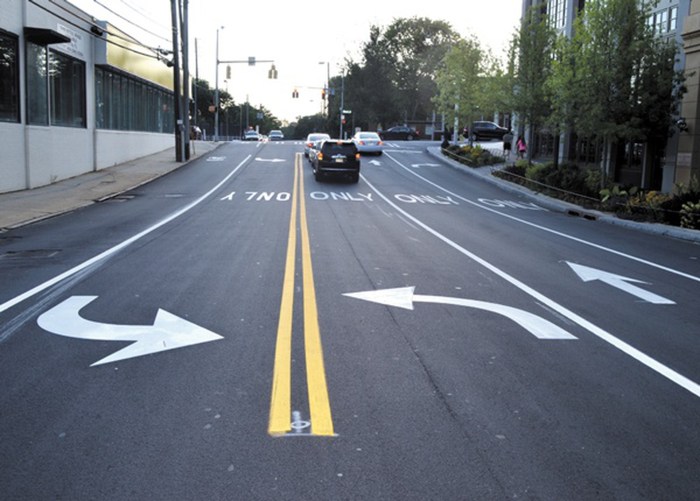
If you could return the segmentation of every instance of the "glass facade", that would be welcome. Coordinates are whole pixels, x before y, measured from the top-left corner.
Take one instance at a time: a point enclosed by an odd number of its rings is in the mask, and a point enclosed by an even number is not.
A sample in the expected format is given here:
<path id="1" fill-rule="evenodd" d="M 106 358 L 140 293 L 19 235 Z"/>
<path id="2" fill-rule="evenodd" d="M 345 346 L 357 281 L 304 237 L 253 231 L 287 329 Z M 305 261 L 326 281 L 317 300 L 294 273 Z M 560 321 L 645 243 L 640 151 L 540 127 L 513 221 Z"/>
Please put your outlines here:
<path id="1" fill-rule="evenodd" d="M 19 46 L 17 37 L 0 31 L 0 121 L 7 122 L 19 122 L 20 118 L 19 103 L 19 75 L 18 52 Z"/>
<path id="2" fill-rule="evenodd" d="M 59 52 L 50 50 L 44 46 L 28 42 L 27 47 L 27 123 L 34 125 L 50 125 L 82 128 L 86 128 L 86 92 L 85 63 Z"/>
<path id="3" fill-rule="evenodd" d="M 47 47 L 28 42 L 27 45 L 27 69 L 26 73 L 27 99 L 27 123 L 35 125 L 48 125 L 48 55 Z"/>
<path id="4" fill-rule="evenodd" d="M 567 18 L 567 4 L 568 0 L 549 0 L 548 2 L 547 9 L 548 19 L 554 29 L 562 29 L 566 26 Z"/>
<path id="5" fill-rule="evenodd" d="M 96 115 L 97 128 L 114 130 L 160 132 L 169 133 L 174 131 L 173 94 L 159 87 L 112 69 L 95 67 Z"/>
<path id="6" fill-rule="evenodd" d="M 86 94 L 85 63 L 58 52 L 50 51 L 50 74 L 49 83 L 50 95 L 51 125 L 74 127 L 86 127 Z"/>

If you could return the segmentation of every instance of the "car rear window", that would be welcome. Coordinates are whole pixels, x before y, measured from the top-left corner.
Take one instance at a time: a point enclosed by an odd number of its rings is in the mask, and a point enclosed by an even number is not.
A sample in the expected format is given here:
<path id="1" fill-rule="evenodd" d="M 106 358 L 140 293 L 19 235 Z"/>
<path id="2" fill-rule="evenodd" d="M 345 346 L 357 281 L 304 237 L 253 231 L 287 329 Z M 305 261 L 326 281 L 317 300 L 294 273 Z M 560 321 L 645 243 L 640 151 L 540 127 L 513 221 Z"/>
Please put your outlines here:
<path id="1" fill-rule="evenodd" d="M 347 156 L 352 156 L 356 154 L 357 149 L 354 143 L 342 143 L 330 142 L 326 141 L 323 146 L 323 151 L 325 155 L 334 155 L 341 154 Z"/>

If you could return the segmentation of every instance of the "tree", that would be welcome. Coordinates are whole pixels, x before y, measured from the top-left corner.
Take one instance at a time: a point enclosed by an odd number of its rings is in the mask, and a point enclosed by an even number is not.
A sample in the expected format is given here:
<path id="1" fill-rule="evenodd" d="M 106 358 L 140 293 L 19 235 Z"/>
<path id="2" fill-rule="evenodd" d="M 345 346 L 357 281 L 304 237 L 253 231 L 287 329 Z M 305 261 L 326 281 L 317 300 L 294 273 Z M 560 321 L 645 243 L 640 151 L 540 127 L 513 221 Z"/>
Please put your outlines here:
<path id="1" fill-rule="evenodd" d="M 674 42 L 654 35 L 653 28 L 647 22 L 651 7 L 648 3 L 642 4 L 636 0 L 608 0 L 604 2 L 588 2 L 585 9 L 574 24 L 574 35 L 570 40 L 560 39 L 557 45 L 557 56 L 547 85 L 554 105 L 553 120 L 572 128 L 576 134 L 603 144 L 598 149 L 603 181 L 611 172 L 617 146 L 628 144 L 634 141 L 645 142 L 658 152 L 665 145 L 673 118 L 683 92 L 682 75 L 673 69 L 677 49 Z"/>
<path id="2" fill-rule="evenodd" d="M 424 18 L 396 19 L 386 30 L 376 26 L 371 27 L 369 40 L 363 45 L 361 61 L 346 61 L 345 96 L 346 108 L 352 109 L 354 124 L 372 128 L 378 125 L 387 127 L 399 122 L 425 119 L 432 111 L 432 99 L 436 93 L 435 73 L 447 51 L 459 38 L 448 23 Z"/>
<path id="3" fill-rule="evenodd" d="M 518 57 L 514 75 L 514 96 L 513 109 L 528 126 L 530 142 L 534 144 L 533 138 L 535 128 L 543 125 L 551 110 L 551 103 L 546 84 L 551 72 L 552 64 L 552 58 L 556 36 L 555 32 L 548 22 L 546 14 L 541 5 L 535 5 L 527 11 L 521 22 L 520 28 L 514 39 L 514 43 L 517 50 Z M 526 151 L 529 159 L 532 155 L 532 146 Z"/>
<path id="4" fill-rule="evenodd" d="M 447 115 L 450 122 L 470 124 L 485 104 L 487 95 L 485 83 L 487 64 L 484 52 L 481 48 L 477 40 L 472 38 L 458 41 L 445 55 L 442 66 L 437 70 L 436 80 L 438 92 L 433 101 L 439 111 Z"/>

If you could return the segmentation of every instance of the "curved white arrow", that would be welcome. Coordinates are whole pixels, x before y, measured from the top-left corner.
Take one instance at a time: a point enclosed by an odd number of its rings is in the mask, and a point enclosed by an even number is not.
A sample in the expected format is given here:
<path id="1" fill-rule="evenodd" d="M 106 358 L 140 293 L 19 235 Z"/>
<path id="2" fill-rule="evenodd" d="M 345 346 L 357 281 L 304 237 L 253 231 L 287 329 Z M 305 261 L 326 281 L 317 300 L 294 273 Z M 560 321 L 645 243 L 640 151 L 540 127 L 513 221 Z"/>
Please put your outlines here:
<path id="1" fill-rule="evenodd" d="M 84 319 L 79 314 L 80 310 L 99 296 L 72 296 L 40 316 L 37 321 L 40 327 L 54 334 L 73 338 L 106 341 L 135 341 L 134 343 L 92 364 L 91 367 L 130 358 L 221 339 L 223 337 L 169 313 L 159 308 L 153 326 L 116 325 L 99 323 Z"/>
<path id="2" fill-rule="evenodd" d="M 630 282 L 646 284 L 646 282 L 618 275 L 593 268 L 569 262 L 567 262 L 568 266 L 580 277 L 583 282 L 588 282 L 598 280 L 609 285 L 632 295 L 647 302 L 654 304 L 676 304 L 675 302 L 631 284 Z"/>
<path id="3" fill-rule="evenodd" d="M 415 287 L 397 288 L 344 294 L 345 296 L 391 306 L 413 310 L 413 303 L 418 302 L 457 305 L 479 309 L 499 314 L 511 319 L 527 330 L 536 337 L 540 339 L 577 339 L 576 337 L 546 319 L 525 311 L 500 304 L 466 299 L 449 297 L 414 294 Z"/>

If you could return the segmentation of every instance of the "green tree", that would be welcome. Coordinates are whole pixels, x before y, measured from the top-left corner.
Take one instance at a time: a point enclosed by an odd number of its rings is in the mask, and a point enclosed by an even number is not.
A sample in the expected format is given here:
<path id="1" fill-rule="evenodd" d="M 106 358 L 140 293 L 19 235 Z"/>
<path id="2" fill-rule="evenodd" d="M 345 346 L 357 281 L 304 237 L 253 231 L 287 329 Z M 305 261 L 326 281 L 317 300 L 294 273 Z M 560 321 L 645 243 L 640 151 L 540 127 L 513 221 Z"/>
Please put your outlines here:
<path id="1" fill-rule="evenodd" d="M 475 119 L 486 103 L 487 90 L 488 86 L 484 85 L 489 67 L 485 54 L 476 38 L 458 40 L 445 55 L 442 66 L 438 69 L 436 75 L 437 93 L 433 101 L 437 107 L 438 111 L 446 114 L 449 123 L 457 122 L 469 124 Z"/>
<path id="2" fill-rule="evenodd" d="M 370 39 L 362 47 L 361 61 L 346 61 L 345 107 L 353 110 L 353 119 L 357 125 L 373 127 L 380 124 L 386 128 L 398 122 L 425 119 L 432 111 L 432 99 L 436 93 L 435 73 L 447 51 L 460 38 L 447 22 L 415 17 L 408 19 L 397 19 L 385 29 L 375 26 L 370 28 Z"/>
<path id="3" fill-rule="evenodd" d="M 551 75 L 547 84 L 554 106 L 553 120 L 564 126 L 571 126 L 577 135 L 599 143 L 603 146 L 597 149 L 604 181 L 611 171 L 617 146 L 637 141 L 647 142 L 658 157 L 666 142 L 674 114 L 683 92 L 682 75 L 673 69 L 677 48 L 673 42 L 654 35 L 653 28 L 647 23 L 652 5 L 634 0 L 608 0 L 604 2 L 589 2 L 574 24 L 574 36 L 569 40 L 559 39 Z"/>
<path id="4" fill-rule="evenodd" d="M 528 128 L 530 140 L 534 139 L 534 130 L 544 124 L 551 111 L 551 102 L 546 83 L 550 75 L 552 67 L 552 58 L 556 33 L 550 25 L 541 5 L 535 5 L 527 11 L 521 22 L 520 28 L 513 41 L 518 55 L 513 77 L 514 92 L 513 110 L 518 114 Z M 527 149 L 528 158 L 532 157 L 533 147 Z"/>

